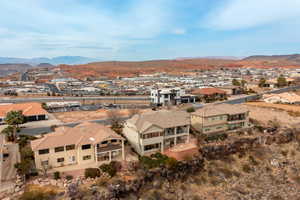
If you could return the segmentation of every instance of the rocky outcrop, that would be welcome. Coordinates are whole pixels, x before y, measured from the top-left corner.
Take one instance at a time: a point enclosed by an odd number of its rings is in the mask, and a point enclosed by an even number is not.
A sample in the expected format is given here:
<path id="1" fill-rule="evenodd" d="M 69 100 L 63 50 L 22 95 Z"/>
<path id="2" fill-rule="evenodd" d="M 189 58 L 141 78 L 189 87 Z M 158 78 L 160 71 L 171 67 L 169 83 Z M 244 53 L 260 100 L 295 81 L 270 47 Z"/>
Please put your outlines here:
<path id="1" fill-rule="evenodd" d="M 220 159 L 232 154 L 238 153 L 242 153 L 247 150 L 251 149 L 257 145 L 270 145 L 275 143 L 276 144 L 282 144 L 291 142 L 298 138 L 299 136 L 300 131 L 299 130 L 291 129 L 279 129 L 275 131 L 277 132 L 267 133 L 263 134 L 265 135 L 255 137 L 243 138 L 239 138 L 233 141 L 227 142 L 223 142 L 222 144 L 218 144 L 214 143 L 205 145 L 200 148 L 200 151 L 205 158 L 210 160 L 215 159 Z"/>
<path id="2" fill-rule="evenodd" d="M 91 199 L 100 199 L 107 200 L 122 199 L 126 199 L 130 198 L 137 199 L 139 192 L 142 187 L 156 188 L 160 188 L 164 184 L 178 180 L 182 180 L 187 178 L 187 177 L 196 173 L 202 170 L 204 166 L 204 160 L 200 156 L 189 161 L 179 162 L 175 167 L 169 168 L 162 166 L 158 168 L 149 170 L 143 170 L 141 169 L 136 172 L 138 175 L 136 179 L 132 180 L 125 181 L 120 179 L 112 181 L 107 187 L 95 186 L 90 189 L 91 195 Z M 81 199 L 83 196 L 90 195 L 85 193 L 80 192 L 79 188 L 79 184 L 73 183 L 68 186 L 67 193 L 68 197 L 72 199 Z"/>
<path id="3" fill-rule="evenodd" d="M 226 144 L 218 145 L 209 145 L 203 146 L 200 150 L 204 158 L 211 160 L 212 159 L 219 159 L 223 158 L 232 154 L 244 152 L 246 150 L 251 149 L 254 145 L 258 143 L 258 138 L 244 138 Z"/>

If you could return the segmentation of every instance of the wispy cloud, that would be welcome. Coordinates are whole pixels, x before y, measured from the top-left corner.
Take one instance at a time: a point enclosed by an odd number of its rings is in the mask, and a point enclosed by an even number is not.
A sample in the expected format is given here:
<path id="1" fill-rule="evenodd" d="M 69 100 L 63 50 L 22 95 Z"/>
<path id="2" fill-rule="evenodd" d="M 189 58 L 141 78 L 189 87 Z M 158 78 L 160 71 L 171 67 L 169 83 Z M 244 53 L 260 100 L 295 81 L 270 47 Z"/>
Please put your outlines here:
<path id="1" fill-rule="evenodd" d="M 178 35 L 182 35 L 186 34 L 186 30 L 182 28 L 178 28 L 176 29 L 175 29 L 171 32 L 174 34 Z"/>
<path id="2" fill-rule="evenodd" d="M 9 37 L 0 37 L 0 43 L 9 45 L 15 52 L 15 56 L 19 53 L 15 45 L 21 46 L 24 56 L 24 49 L 28 49 L 28 56 L 34 56 L 47 53 L 53 56 L 61 54 L 67 51 L 71 51 L 81 53 L 85 50 L 84 54 L 90 54 L 87 56 L 101 57 L 103 52 L 98 50 L 107 49 L 106 56 L 113 56 L 114 52 L 129 45 L 133 45 L 148 39 L 152 39 L 158 35 L 168 30 L 172 14 L 171 9 L 168 8 L 165 0 L 143 1 L 135 1 L 128 5 L 127 9 L 121 13 L 115 14 L 101 4 L 103 1 L 95 1 L 93 5 L 80 4 L 79 1 L 61 0 L 53 0 L 51 5 L 44 0 L 39 1 L 33 0 L 25 0 L 11 1 L 5 0 L 0 2 L 0 6 L 3 12 L 0 15 L 0 22 Z M 4 54 L 10 51 L 0 47 L 0 54 Z M 64 11 L 55 8 L 60 6 L 66 10 Z M 53 48 L 57 44 L 57 49 Z M 93 47 L 87 51 L 88 47 Z M 3 32 L 1 28 L 0 35 Z"/>
<path id="3" fill-rule="evenodd" d="M 210 13 L 208 15 L 203 21 L 206 21 L 206 26 L 214 29 L 227 30 L 232 30 L 249 28 L 275 23 L 279 23 L 291 19 L 300 18 L 300 0 L 229 0 L 221 6 L 215 9 Z"/>

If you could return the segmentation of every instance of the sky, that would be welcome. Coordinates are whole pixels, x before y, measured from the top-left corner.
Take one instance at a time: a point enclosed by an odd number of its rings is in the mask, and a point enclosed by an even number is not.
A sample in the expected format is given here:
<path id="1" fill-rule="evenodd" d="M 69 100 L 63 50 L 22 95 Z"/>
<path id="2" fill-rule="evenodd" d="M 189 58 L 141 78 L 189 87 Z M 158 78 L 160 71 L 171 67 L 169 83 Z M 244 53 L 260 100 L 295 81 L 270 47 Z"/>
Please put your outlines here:
<path id="1" fill-rule="evenodd" d="M 300 53 L 300 0 L 50 0 L 0 0 L 0 57 L 20 57 L 24 58 L 66 56 L 82 56 L 96 58 L 104 60 L 135 60 L 168 59 L 187 57 L 226 56 L 242 57 L 252 55 L 272 55 Z"/>

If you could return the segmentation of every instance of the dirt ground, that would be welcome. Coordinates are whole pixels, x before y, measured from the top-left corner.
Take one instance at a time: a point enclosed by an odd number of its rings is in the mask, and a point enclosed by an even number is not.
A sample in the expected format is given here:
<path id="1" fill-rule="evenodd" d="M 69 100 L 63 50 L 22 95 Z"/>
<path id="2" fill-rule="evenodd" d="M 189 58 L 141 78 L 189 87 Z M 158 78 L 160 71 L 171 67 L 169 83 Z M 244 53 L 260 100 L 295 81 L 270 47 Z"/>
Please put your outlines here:
<path id="1" fill-rule="evenodd" d="M 100 119 L 105 119 L 109 116 L 107 115 L 109 111 L 110 110 L 100 109 L 96 111 L 78 111 L 66 112 L 54 113 L 55 117 L 65 123 L 76 122 L 93 120 Z M 117 112 L 120 117 L 127 117 L 131 115 L 131 110 L 127 109 L 119 109 Z M 145 112 L 151 110 L 149 109 L 142 109 L 144 110 L 139 110 L 139 112 Z"/>
<path id="2" fill-rule="evenodd" d="M 300 112 L 300 106 L 294 105 L 273 104 L 261 102 L 249 102 L 245 104 L 250 109 L 250 118 L 254 119 L 266 125 L 267 125 L 270 120 L 278 120 L 279 123 L 283 126 L 292 127 L 295 125 L 300 123 L 300 116 L 295 115 L 292 113 L 296 113 Z"/>
<path id="3" fill-rule="evenodd" d="M 296 112 L 300 112 L 300 105 L 295 105 L 279 104 L 275 104 L 263 102 L 247 102 L 246 105 L 252 105 L 260 107 L 272 108 L 288 111 Z"/>

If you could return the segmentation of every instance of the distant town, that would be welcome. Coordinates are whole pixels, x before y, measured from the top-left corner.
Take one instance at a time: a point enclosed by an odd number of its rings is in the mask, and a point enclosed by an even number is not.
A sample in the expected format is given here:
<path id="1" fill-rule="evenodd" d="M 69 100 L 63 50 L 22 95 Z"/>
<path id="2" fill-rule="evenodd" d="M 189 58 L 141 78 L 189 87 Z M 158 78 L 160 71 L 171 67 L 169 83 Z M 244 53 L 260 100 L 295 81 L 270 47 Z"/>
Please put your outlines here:
<path id="1" fill-rule="evenodd" d="M 125 199 L 139 187 L 149 187 L 152 181 L 160 183 L 190 179 L 194 173 L 199 177 L 207 176 L 208 185 L 213 186 L 233 180 L 235 176 L 246 176 L 257 173 L 263 164 L 269 170 L 291 170 L 300 170 L 299 162 L 292 159 L 293 164 L 289 165 L 290 159 L 287 155 L 292 154 L 295 158 L 300 155 L 298 150 L 281 150 L 291 145 L 299 145 L 300 99 L 300 68 L 275 67 L 271 68 L 233 67 L 195 70 L 176 74 L 167 72 L 145 73 L 127 77 L 103 77 L 87 76 L 82 79 L 70 76 L 59 67 L 38 67 L 3 77 L 0 83 L 0 128 L 1 132 L 0 139 L 0 198 L 7 199 L 24 198 L 28 195 L 37 195 L 32 197 L 38 199 L 38 195 L 52 195 L 59 199 L 83 198 L 81 185 L 102 188 L 103 192 L 97 192 L 99 199 Z M 286 179 L 296 187 L 293 194 L 299 195 L 296 188 L 299 181 L 295 173 L 289 172 Z M 221 180 L 218 175 L 212 175 L 210 169 L 216 162 L 222 162 L 222 167 L 212 168 L 227 177 Z M 273 148 L 269 152 L 259 156 L 258 150 Z M 274 151 L 289 151 L 278 157 L 274 157 Z M 199 179 L 193 179 L 193 184 L 205 184 Z M 29 185 L 36 187 L 31 193 L 27 190 Z M 233 168 L 227 159 L 235 159 Z M 47 188 L 48 192 L 41 192 L 43 188 Z M 194 199 L 191 195 L 185 199 Z"/>

